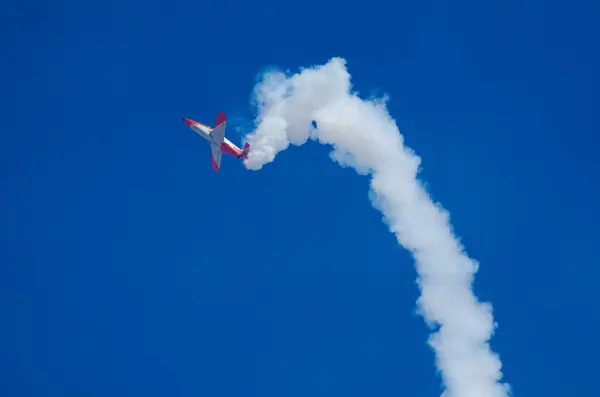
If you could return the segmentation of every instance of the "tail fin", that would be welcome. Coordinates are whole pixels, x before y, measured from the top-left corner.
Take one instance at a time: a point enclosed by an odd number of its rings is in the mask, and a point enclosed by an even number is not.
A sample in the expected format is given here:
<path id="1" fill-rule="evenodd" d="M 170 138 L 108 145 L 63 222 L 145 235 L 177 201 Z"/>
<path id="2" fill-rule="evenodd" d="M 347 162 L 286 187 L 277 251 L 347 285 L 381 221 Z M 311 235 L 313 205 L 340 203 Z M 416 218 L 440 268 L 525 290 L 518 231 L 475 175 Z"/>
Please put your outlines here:
<path id="1" fill-rule="evenodd" d="M 247 155 L 250 147 L 249 143 L 246 142 L 244 145 L 242 152 L 242 156 L 240 156 L 244 159 L 247 159 Z"/>

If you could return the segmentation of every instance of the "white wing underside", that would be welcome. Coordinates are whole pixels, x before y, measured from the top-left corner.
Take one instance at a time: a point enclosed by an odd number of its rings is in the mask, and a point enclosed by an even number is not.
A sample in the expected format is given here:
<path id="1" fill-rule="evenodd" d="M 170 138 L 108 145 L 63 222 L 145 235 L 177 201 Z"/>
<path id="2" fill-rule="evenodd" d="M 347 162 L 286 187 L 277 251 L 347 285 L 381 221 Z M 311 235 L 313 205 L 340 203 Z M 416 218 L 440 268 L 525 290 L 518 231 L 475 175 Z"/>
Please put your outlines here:
<path id="1" fill-rule="evenodd" d="M 212 143 L 211 144 L 212 165 L 212 166 L 217 172 L 220 168 L 222 153 L 219 145 Z"/>
<path id="2" fill-rule="evenodd" d="M 224 140 L 225 134 L 225 129 L 226 123 L 225 122 L 215 127 L 210 133 L 213 140 L 211 143 L 212 166 L 215 171 L 219 171 L 221 162 L 222 154 L 221 149 L 221 145 Z"/>
<path id="3" fill-rule="evenodd" d="M 212 137 L 214 142 L 219 145 L 224 141 L 225 133 L 226 122 L 223 122 L 223 123 L 215 127 L 210 133 Z"/>

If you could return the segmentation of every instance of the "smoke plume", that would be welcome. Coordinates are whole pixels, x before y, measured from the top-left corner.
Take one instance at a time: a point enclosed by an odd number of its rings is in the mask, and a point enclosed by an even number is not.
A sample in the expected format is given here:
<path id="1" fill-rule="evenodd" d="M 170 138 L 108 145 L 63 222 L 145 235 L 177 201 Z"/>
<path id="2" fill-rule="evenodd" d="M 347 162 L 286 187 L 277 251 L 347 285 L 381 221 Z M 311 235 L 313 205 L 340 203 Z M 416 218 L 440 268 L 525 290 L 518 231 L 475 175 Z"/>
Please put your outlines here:
<path id="1" fill-rule="evenodd" d="M 333 58 L 325 65 L 301 70 L 298 74 L 290 76 L 279 72 L 267 72 L 255 88 L 254 95 L 258 112 L 256 129 L 246 137 L 251 147 L 245 166 L 250 169 L 258 170 L 291 144 L 300 146 L 310 139 L 333 146 L 331 158 L 343 166 L 352 166 L 358 173 L 371 175 L 370 196 L 373 206 L 383 213 L 385 222 L 396 236 L 399 243 L 411 252 L 415 260 L 421 294 L 417 303 L 419 312 L 432 329 L 428 344 L 433 348 L 445 388 L 443 397 L 507 397 L 510 393 L 509 385 L 501 382 L 502 375 L 500 358 L 490 348 L 489 341 L 496 325 L 493 318 L 491 304 L 479 302 L 472 289 L 473 278 L 478 266 L 477 262 L 467 256 L 452 229 L 447 212 L 432 201 L 417 177 L 421 159 L 404 145 L 403 138 L 386 108 L 385 99 L 363 100 L 351 91 L 350 77 L 343 59 Z"/>

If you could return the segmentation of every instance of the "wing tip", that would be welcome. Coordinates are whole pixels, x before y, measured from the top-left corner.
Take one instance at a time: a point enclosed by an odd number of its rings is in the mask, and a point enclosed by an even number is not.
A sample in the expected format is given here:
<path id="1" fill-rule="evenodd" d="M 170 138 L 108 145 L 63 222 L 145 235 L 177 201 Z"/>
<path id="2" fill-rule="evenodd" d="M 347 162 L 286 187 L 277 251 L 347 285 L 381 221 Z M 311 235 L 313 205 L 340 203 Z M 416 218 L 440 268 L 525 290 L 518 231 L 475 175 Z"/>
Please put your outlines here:
<path id="1" fill-rule="evenodd" d="M 219 111 L 217 115 L 217 118 L 215 126 L 216 127 L 226 122 L 227 117 L 225 113 L 223 111 Z"/>
<path id="2" fill-rule="evenodd" d="M 219 172 L 220 171 L 220 167 L 217 163 L 213 155 L 211 153 L 211 165 L 212 167 L 215 172 Z"/>

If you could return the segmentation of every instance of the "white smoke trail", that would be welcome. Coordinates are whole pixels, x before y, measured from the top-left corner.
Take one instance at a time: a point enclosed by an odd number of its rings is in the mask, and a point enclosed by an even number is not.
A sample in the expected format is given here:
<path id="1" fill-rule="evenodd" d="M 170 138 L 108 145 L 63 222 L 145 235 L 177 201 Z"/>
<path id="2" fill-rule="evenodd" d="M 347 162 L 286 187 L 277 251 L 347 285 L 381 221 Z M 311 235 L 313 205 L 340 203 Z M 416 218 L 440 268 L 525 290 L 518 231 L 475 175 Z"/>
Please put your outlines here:
<path id="1" fill-rule="evenodd" d="M 472 283 L 478 264 L 467 256 L 452 230 L 447 212 L 433 202 L 417 178 L 421 159 L 403 144 L 403 138 L 386 108 L 385 99 L 366 101 L 351 92 L 350 78 L 343 59 L 333 58 L 325 65 L 303 70 L 298 74 L 290 76 L 277 72 L 268 72 L 254 90 L 255 97 L 258 108 L 257 127 L 247 138 L 252 148 L 245 163 L 248 169 L 258 170 L 266 163 L 273 161 L 277 153 L 287 148 L 289 144 L 302 145 L 310 138 L 333 146 L 331 157 L 343 166 L 353 166 L 360 174 L 372 174 L 370 196 L 374 206 L 382 212 L 386 223 L 402 245 L 411 251 L 415 259 L 421 296 L 418 300 L 418 310 L 430 327 L 440 327 L 429 337 L 429 343 L 436 353 L 436 363 L 445 386 L 444 397 L 507 397 L 510 393 L 509 385 L 500 382 L 502 377 L 500 358 L 491 350 L 488 342 L 496 325 L 493 319 L 491 305 L 479 302 L 472 290 Z M 318 128 L 311 128 L 312 119 L 316 121 Z"/>

